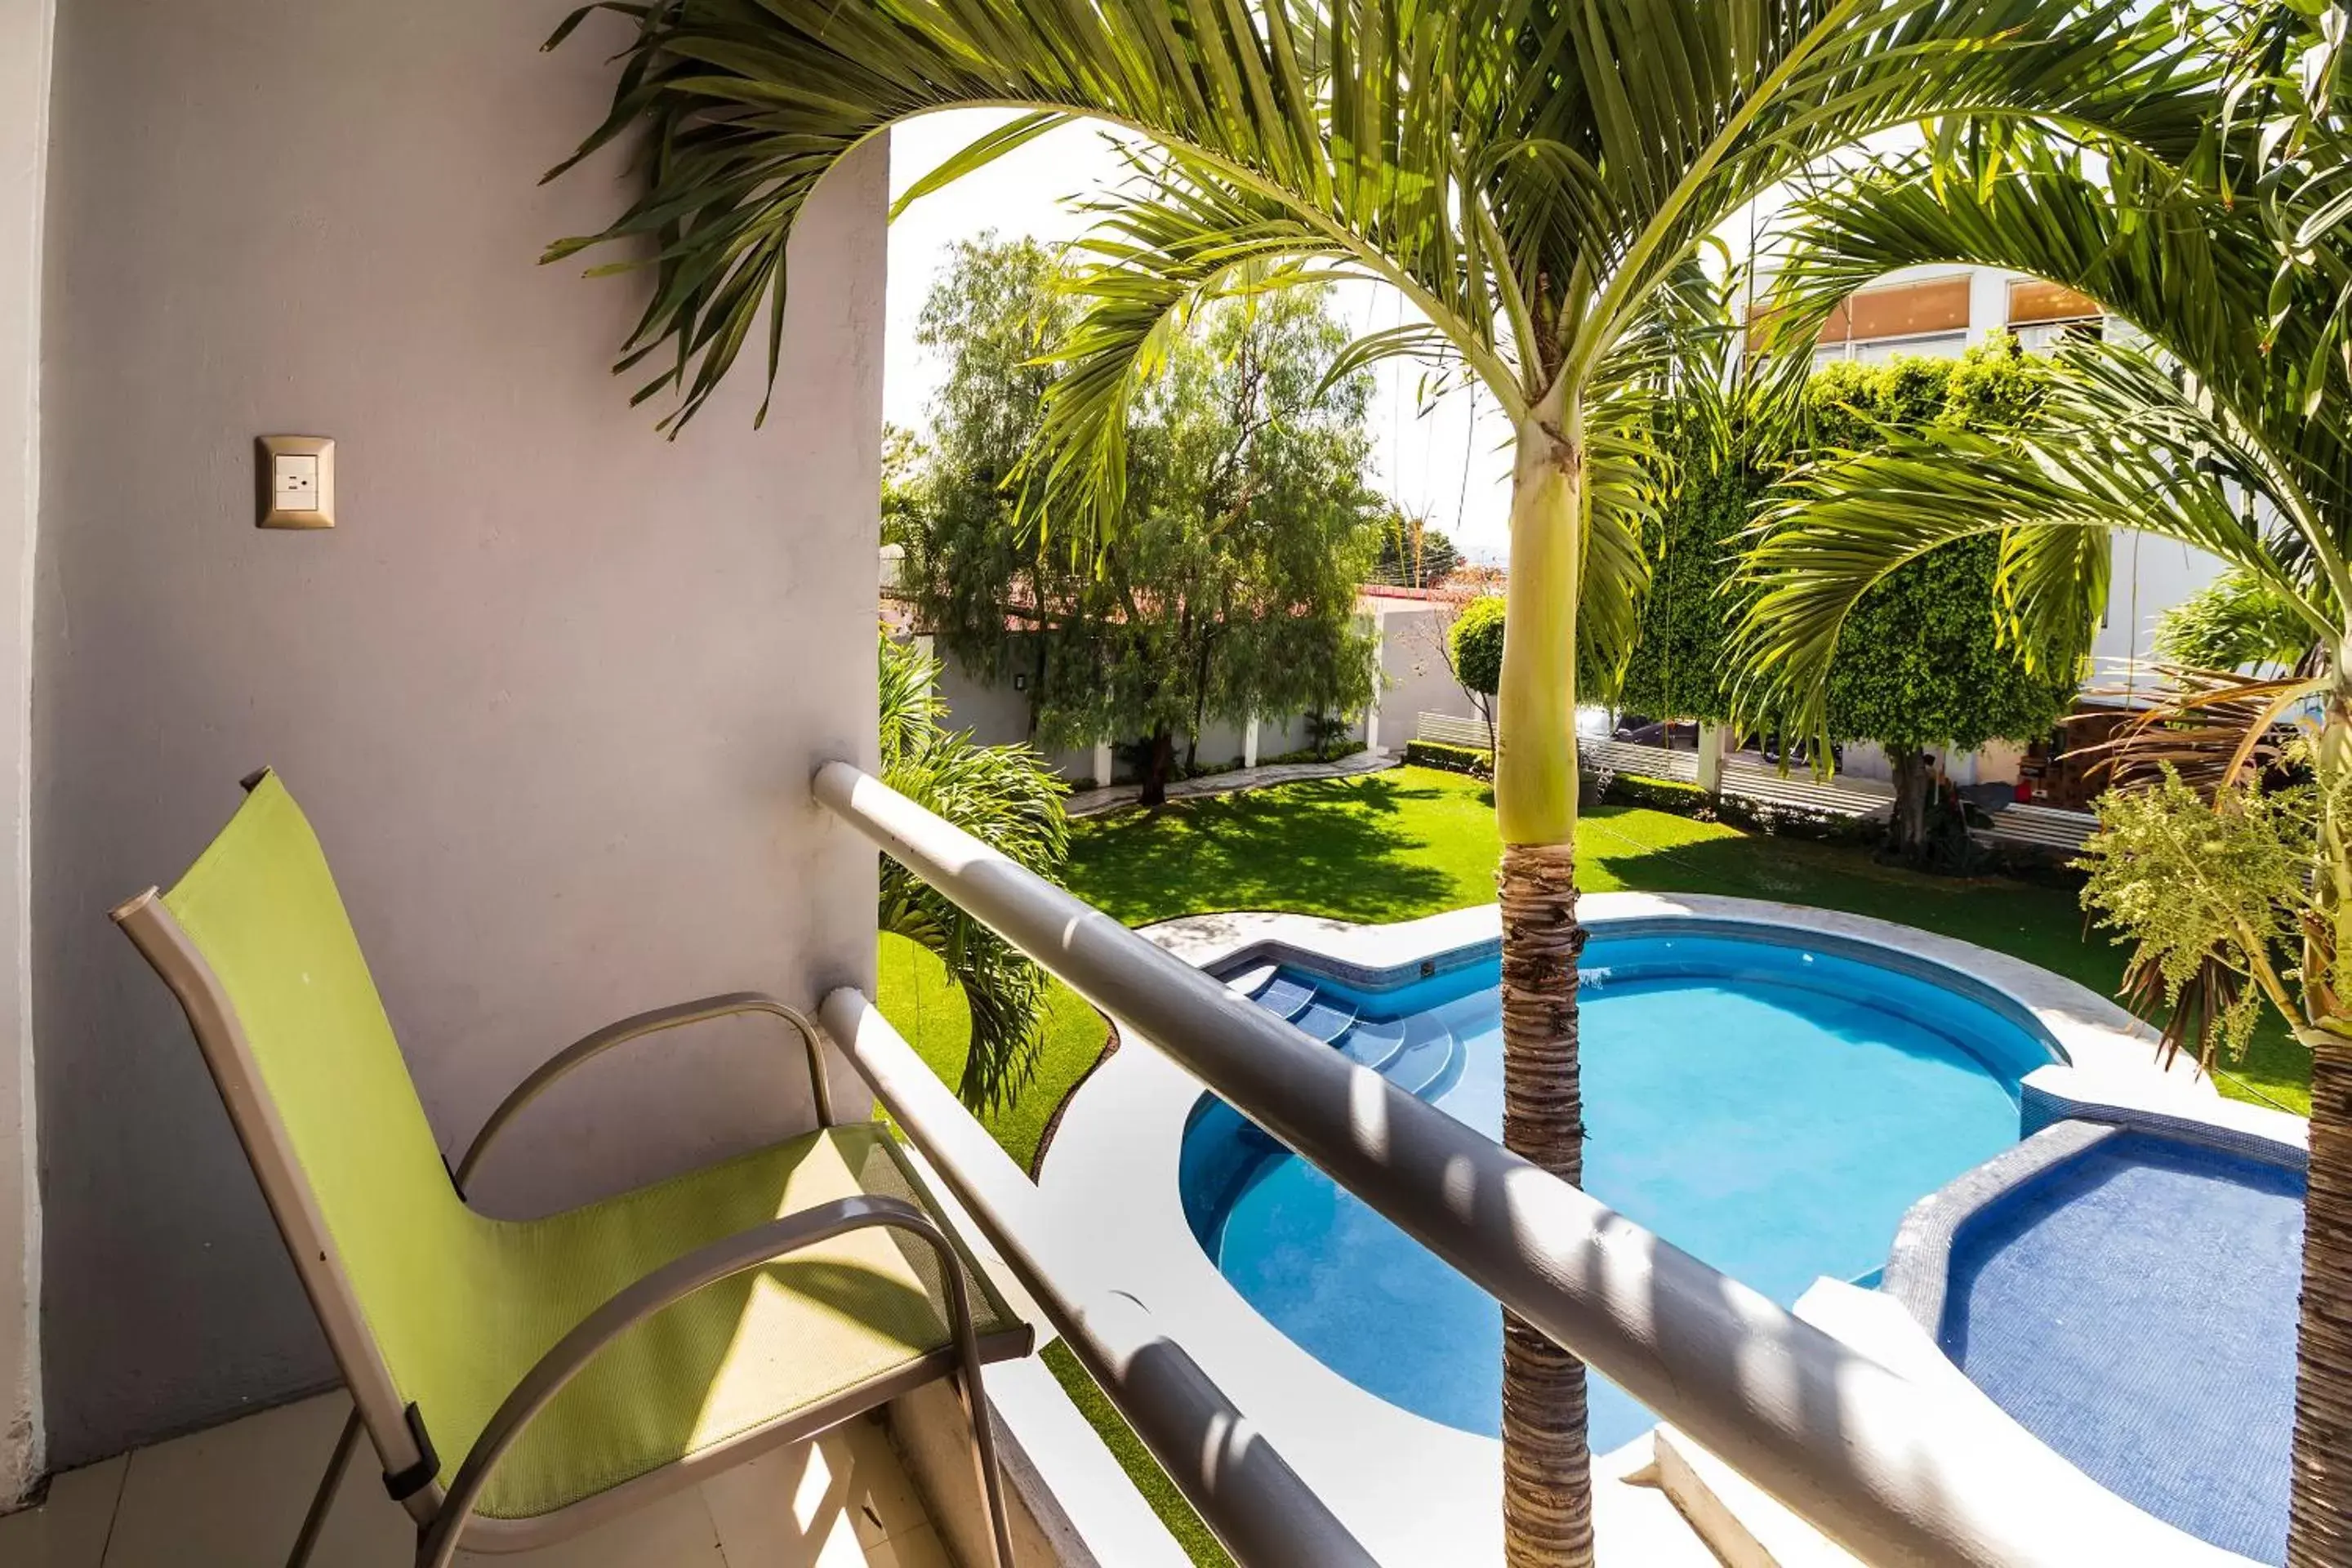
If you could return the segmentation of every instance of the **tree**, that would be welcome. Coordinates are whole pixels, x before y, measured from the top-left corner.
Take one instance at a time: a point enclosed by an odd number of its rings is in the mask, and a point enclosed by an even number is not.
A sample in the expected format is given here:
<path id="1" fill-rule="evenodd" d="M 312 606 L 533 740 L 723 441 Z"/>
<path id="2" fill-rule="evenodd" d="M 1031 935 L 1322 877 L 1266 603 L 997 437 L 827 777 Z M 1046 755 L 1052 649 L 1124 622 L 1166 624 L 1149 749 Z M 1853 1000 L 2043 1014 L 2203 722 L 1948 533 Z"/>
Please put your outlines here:
<path id="1" fill-rule="evenodd" d="M 923 444 L 914 432 L 895 425 L 886 424 L 883 434 L 882 464 L 881 533 L 884 544 L 907 545 L 916 508 L 915 483 L 927 458 Z"/>
<path id="2" fill-rule="evenodd" d="M 1429 524 L 1425 519 L 1392 510 L 1381 524 L 1379 553 L 1369 580 L 1384 584 L 1414 589 L 1433 589 L 1443 584 L 1463 562 L 1459 552 L 1446 534 Z"/>
<path id="3" fill-rule="evenodd" d="M 1931 772 L 1927 752 L 1938 744 L 1970 752 L 1994 738 L 2026 742 L 2050 733 L 2071 706 L 2078 687 L 2076 658 L 2046 655 L 2037 663 L 2005 641 L 1995 596 L 2000 552 L 1992 540 L 1974 540 L 1908 563 L 1877 585 L 1858 604 L 1842 630 L 1828 680 L 1827 732 L 1833 742 L 1872 741 L 1882 746 L 1889 760 L 1896 795 L 1888 843 L 1892 851 L 1916 860 L 1927 854 Z"/>
<path id="4" fill-rule="evenodd" d="M 1449 635 L 1453 670 L 1487 726 L 1490 757 L 1496 751 L 1494 701 L 1502 679 L 1506 623 L 1506 598 L 1497 595 L 1474 599 L 1455 619 Z"/>
<path id="5" fill-rule="evenodd" d="M 921 622 L 972 669 L 992 679 L 1029 673 L 1036 736 L 1047 747 L 1084 747 L 1107 735 L 1142 737 L 1144 805 L 1160 804 L 1184 743 L 1191 768 L 1204 725 L 1286 711 L 1353 712 L 1372 697 L 1374 642 L 1356 619 L 1357 591 L 1377 543 L 1377 505 L 1363 479 L 1370 447 L 1361 428 L 1369 378 L 1334 371 L 1346 342 L 1322 291 L 1293 289 L 1212 300 L 1167 346 L 1160 373 L 1139 391 L 1123 437 L 1131 477 L 1119 525 L 1085 552 L 1021 514 L 1010 461 L 1034 432 L 1038 403 L 1055 385 L 1066 342 L 1067 280 L 1037 247 L 1028 243 L 966 245 L 924 310 L 924 341 L 949 353 L 952 366 L 937 414 L 940 458 L 925 476 L 906 578 Z M 989 379 L 1015 359 L 1041 395 L 1007 399 Z"/>
<path id="6" fill-rule="evenodd" d="M 1861 597 L 1902 563 L 1952 548 L 1997 548 L 2003 621 L 2020 638 L 2078 625 L 2104 601 L 2111 529 L 2133 527 L 2215 553 L 2301 623 L 2299 672 L 2275 680 L 2192 671 L 2138 732 L 2154 754 L 2199 773 L 2201 842 L 2252 851 L 2252 788 L 2282 717 L 2310 710 L 2308 804 L 2280 803 L 2311 827 L 2265 832 L 2306 857 L 2297 870 L 2237 879 L 2283 917 L 2226 921 L 2163 840 L 2195 818 L 2178 789 L 2162 781 L 2148 803 L 2114 802 L 2090 850 L 2093 907 L 2135 946 L 2134 973 L 2160 980 L 2129 994 L 2202 1056 L 2243 1027 L 2249 1007 L 2273 1006 L 2311 1053 L 2313 1105 L 2287 1561 L 2309 1568 L 2352 1558 L 2352 459 L 2339 400 L 2322 395 L 2332 362 L 2332 278 L 2352 264 L 2345 229 L 2326 229 L 2315 241 L 2338 247 L 2329 265 L 2280 270 L 2264 213 L 2125 151 L 2095 174 L 2076 160 L 2022 141 L 1973 167 L 1881 166 L 1834 205 L 1810 205 L 1780 293 L 1776 325 L 1800 342 L 1852 286 L 1886 270 L 1930 259 L 2008 266 L 2091 295 L 2131 328 L 2063 346 L 2032 418 L 2005 434 L 1932 429 L 1814 469 L 1752 564 L 1757 596 L 1741 628 L 1744 707 L 1811 729 L 1822 725 L 1829 650 Z M 2295 956 L 2292 986 L 2273 968 L 2274 939 Z"/>
<path id="7" fill-rule="evenodd" d="M 1945 743 L 1970 751 L 1995 738 L 2025 742 L 2049 733 L 2071 706 L 2095 624 L 2088 607 L 2072 623 L 2038 626 L 2024 634 L 2003 626 L 1999 608 L 2000 552 L 1990 538 L 1979 538 L 1903 564 L 1863 594 L 1840 630 L 1829 672 L 1823 717 L 1832 742 L 1874 741 L 1888 755 L 1896 791 L 1889 843 L 1896 853 L 1916 860 L 1927 852 L 1928 748 Z M 2040 366 L 2005 338 L 1951 362 L 1908 357 L 1880 367 L 1838 363 L 1816 370 L 1806 381 L 1802 424 L 1811 452 L 1866 452 L 1926 428 L 1997 435 L 2029 416 L 2041 392 Z M 1802 488 L 1780 515 L 1782 526 L 1803 526 Z"/>
<path id="8" fill-rule="evenodd" d="M 2258 577 L 2234 567 L 2159 615 L 2153 637 L 2154 649 L 2164 661 L 2194 668 L 2229 670 L 2267 666 L 2293 668 L 2310 657 L 2314 647 L 2313 631 L 2293 605 L 2270 590 Z"/>
<path id="9" fill-rule="evenodd" d="M 1756 440 L 1744 427 L 1726 431 L 1720 442 L 1696 419 L 1669 419 L 1664 442 L 1676 457 L 1675 489 L 1643 537 L 1651 572 L 1640 607 L 1638 630 L 1622 677 L 1619 700 L 1631 711 L 1663 718 L 1720 721 L 1729 714 L 1729 686 L 1725 655 L 1733 605 L 1726 594 L 1751 509 L 1769 482 L 1759 466 Z"/>
<path id="10" fill-rule="evenodd" d="M 961 105 L 1021 106 L 1026 112 L 934 173 L 939 184 L 1067 119 L 1094 117 L 1142 140 L 1127 180 L 1095 199 L 1104 226 L 1068 369 L 1049 397 L 1024 503 L 1071 537 L 1108 542 L 1126 517 L 1128 413 L 1177 319 L 1247 267 L 1268 268 L 1267 288 L 1346 274 L 1390 283 L 1415 308 L 1415 320 L 1360 342 L 1356 363 L 1400 353 L 1439 360 L 1478 387 L 1515 426 L 1508 625 L 1496 705 L 1506 1145 L 1566 1182 L 1580 1179 L 1583 1129 L 1576 1054 L 1575 711 L 1579 645 L 1613 670 L 1630 640 L 1642 563 L 1636 521 L 1654 501 L 1657 464 L 1646 416 L 1717 302 L 1696 251 L 1748 200 L 1880 131 L 1950 113 L 2050 121 L 2177 157 L 2198 144 L 2203 66 L 2179 51 L 2162 10 L 2128 0 L 1623 0 L 1607 6 L 1542 1 L 1074 0 L 1071 4 L 690 0 L 623 10 L 639 20 L 609 114 L 581 154 L 642 128 L 646 186 L 609 228 L 551 251 L 652 237 L 653 300 L 625 352 L 656 354 L 648 392 L 677 395 L 671 428 L 701 407 L 785 286 L 784 254 L 795 220 L 825 172 L 896 119 Z M 1514 1568 L 1591 1561 L 1582 1363 L 1539 1331 L 1508 1316 L 1504 1366 L 1504 1531 Z"/>
<path id="11" fill-rule="evenodd" d="M 1402 629 L 1402 646 L 1410 651 L 1415 675 L 1425 673 L 1433 666 L 1442 668 L 1462 690 L 1466 704 L 1487 722 L 1489 762 L 1494 745 L 1490 700 L 1463 683 L 1453 637 L 1462 616 L 1482 599 L 1501 595 L 1504 577 L 1497 570 L 1464 563 L 1451 571 L 1443 584 L 1427 591 L 1428 613 L 1405 618 Z"/>
<path id="12" fill-rule="evenodd" d="M 938 664 L 910 646 L 896 644 L 886 634 L 879 643 L 879 733 L 883 782 L 1040 875 L 1055 876 L 1067 850 L 1061 784 L 1043 758 L 1025 746 L 982 746 L 941 726 L 945 707 L 936 694 Z M 1047 981 L 1043 972 L 996 934 L 896 862 L 885 859 L 880 876 L 877 928 L 910 939 L 938 956 L 964 995 L 971 1019 L 971 1040 L 958 1095 L 974 1110 L 984 1110 L 1007 1103 L 1030 1079 L 1044 1037 Z"/>
<path id="13" fill-rule="evenodd" d="M 1629 709 L 1654 715 L 1721 721 L 1732 716 L 1731 633 L 1744 599 L 1738 577 L 1753 511 L 1773 494 L 1773 486 L 1823 454 L 1878 449 L 1889 437 L 1930 426 L 1984 431 L 2005 429 L 2032 410 L 2041 384 L 2038 364 L 2005 336 L 1954 360 L 1906 357 L 1883 365 L 1834 363 L 1811 371 L 1790 406 L 1777 415 L 1759 400 L 1789 395 L 1749 372 L 1731 393 L 1731 416 L 1711 432 L 1686 419 L 1670 425 L 1666 439 L 1681 452 L 1676 486 L 1646 542 L 1654 563 L 1620 698 Z M 1873 741 L 1887 752 L 1896 788 L 1890 847 L 1914 860 L 1925 854 L 1930 774 L 1924 751 L 1948 743 L 1969 751 L 1994 738 L 2025 742 L 2047 734 L 2072 702 L 2074 668 L 2092 630 L 2087 619 L 2065 643 L 2027 650 L 2005 637 L 1997 605 L 1998 551 L 1979 544 L 1903 565 L 1864 595 L 1839 633 L 1828 678 L 1823 721 L 1833 742 Z"/>

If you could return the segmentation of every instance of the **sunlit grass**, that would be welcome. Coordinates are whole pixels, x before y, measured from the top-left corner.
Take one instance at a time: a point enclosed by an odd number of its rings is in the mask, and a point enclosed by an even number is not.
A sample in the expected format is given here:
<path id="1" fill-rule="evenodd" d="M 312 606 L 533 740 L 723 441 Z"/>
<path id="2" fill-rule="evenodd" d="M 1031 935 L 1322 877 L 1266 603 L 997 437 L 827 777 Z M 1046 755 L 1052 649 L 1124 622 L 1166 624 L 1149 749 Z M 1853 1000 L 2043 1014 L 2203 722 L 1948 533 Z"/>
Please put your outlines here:
<path id="1" fill-rule="evenodd" d="M 1077 825 L 1068 880 L 1076 890 L 1130 924 L 1232 908 L 1281 910 L 1358 921 L 1396 921 L 1490 900 L 1499 847 L 1487 786 L 1465 776 L 1415 767 L 1264 790 Z M 2086 925 L 2072 889 L 2005 878 L 1952 879 L 1878 865 L 1865 848 L 1760 835 L 1647 809 L 1608 805 L 1585 812 L 1579 829 L 1579 885 L 1589 891 L 1622 889 L 1718 893 L 1843 910 L 1917 926 L 2024 958 L 2111 996 L 2121 980 L 2124 953 Z M 2308 1113 L 2308 1063 L 2281 1027 L 2263 1030 L 2244 1062 L 2224 1066 L 2222 1091 Z"/>

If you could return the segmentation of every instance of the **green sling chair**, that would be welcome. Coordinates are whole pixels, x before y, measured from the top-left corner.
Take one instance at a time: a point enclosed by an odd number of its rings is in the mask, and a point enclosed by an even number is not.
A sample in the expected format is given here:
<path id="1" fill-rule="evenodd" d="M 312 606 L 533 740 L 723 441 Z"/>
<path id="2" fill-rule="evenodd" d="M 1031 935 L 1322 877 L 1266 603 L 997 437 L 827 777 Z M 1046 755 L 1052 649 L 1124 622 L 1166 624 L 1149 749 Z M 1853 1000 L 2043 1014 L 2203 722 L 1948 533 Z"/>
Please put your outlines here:
<path id="1" fill-rule="evenodd" d="M 139 895 L 113 914 L 182 1005 L 355 1404 L 290 1558 L 306 1562 L 362 1427 L 381 1458 L 387 1488 L 417 1523 L 419 1568 L 445 1568 L 458 1549 L 501 1552 L 536 1548 L 776 1446 L 805 1440 L 929 1381 L 954 1378 L 971 1420 L 975 1460 L 998 1568 L 1011 1564 L 1000 1478 L 979 1377 L 982 1363 L 1028 1354 L 1033 1336 L 941 1222 L 921 1179 L 883 1128 L 833 1123 L 817 1034 L 803 1016 L 769 997 L 734 994 L 643 1014 L 582 1039 L 533 1073 L 494 1111 L 453 1174 L 443 1161 L 316 837 L 289 793 L 265 770 L 233 820 L 173 889 Z M 768 1014 L 799 1032 L 821 1124 L 815 1131 L 623 1195 L 530 1222 L 493 1220 L 467 1206 L 462 1191 L 492 1139 L 551 1081 L 609 1048 L 685 1024 L 735 1014 Z"/>

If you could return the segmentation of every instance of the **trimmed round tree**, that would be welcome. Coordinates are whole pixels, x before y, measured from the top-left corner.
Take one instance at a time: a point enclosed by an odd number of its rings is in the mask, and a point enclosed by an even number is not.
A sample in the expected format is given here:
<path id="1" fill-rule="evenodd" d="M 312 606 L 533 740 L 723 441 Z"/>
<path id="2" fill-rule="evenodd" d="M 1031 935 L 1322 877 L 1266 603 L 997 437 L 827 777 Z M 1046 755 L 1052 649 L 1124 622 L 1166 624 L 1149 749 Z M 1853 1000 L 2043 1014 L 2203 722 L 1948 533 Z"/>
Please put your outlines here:
<path id="1" fill-rule="evenodd" d="M 1830 363 L 1807 378 L 1798 428 L 1761 418 L 1732 423 L 1763 434 L 1738 437 L 1719 451 L 1675 429 L 1667 438 L 1683 448 L 1679 485 L 1645 540 L 1652 573 L 1621 691 L 1625 707 L 1655 716 L 1721 721 L 1729 717 L 1735 670 L 1729 646 L 1745 595 L 1737 574 L 1757 506 L 1768 503 L 1782 526 L 1802 526 L 1802 506 L 1772 483 L 1809 461 L 1882 449 L 1891 439 L 1931 429 L 1986 434 L 2008 428 L 2032 408 L 2046 379 L 2040 365 L 2004 338 L 1955 359 L 1903 358 L 1885 364 Z M 2024 647 L 2000 636 L 1997 603 L 1998 551 L 1989 538 L 1905 564 L 1863 597 L 1837 639 L 1828 685 L 1827 730 L 1836 742 L 1874 742 L 1888 753 L 1897 796 L 1889 841 L 1899 854 L 1923 853 L 1931 769 L 1922 753 L 1941 744 L 1969 752 L 1994 739 L 2024 742 L 2047 733 L 2072 703 L 2079 647 Z"/>
<path id="2" fill-rule="evenodd" d="M 1995 739 L 2023 741 L 2047 734 L 2069 709 L 2076 689 L 2072 660 L 2058 665 L 2056 673 L 2035 673 L 2000 634 L 1994 593 L 1999 545 L 1989 536 L 1927 555 L 1903 567 L 1862 598 L 1841 633 L 1828 682 L 1828 731 L 1835 742 L 1876 742 L 1888 754 L 1896 796 L 1889 844 L 1901 854 L 1923 854 L 1932 771 L 1926 751 L 1941 743 L 1969 752 Z"/>
<path id="3" fill-rule="evenodd" d="M 1454 673 L 1487 723 L 1489 756 L 1495 750 L 1494 699 L 1501 682 L 1506 616 L 1506 599 L 1496 595 L 1475 599 L 1462 611 L 1450 633 Z"/>

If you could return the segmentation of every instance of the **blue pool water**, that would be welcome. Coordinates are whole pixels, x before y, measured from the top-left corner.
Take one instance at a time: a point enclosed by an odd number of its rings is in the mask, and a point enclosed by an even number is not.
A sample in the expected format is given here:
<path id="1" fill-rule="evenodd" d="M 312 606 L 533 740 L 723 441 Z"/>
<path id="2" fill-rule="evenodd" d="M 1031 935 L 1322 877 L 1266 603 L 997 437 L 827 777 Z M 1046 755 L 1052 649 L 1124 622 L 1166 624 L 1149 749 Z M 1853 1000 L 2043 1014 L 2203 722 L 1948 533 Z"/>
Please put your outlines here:
<path id="1" fill-rule="evenodd" d="M 1820 1276 L 1853 1279 L 1881 1266 L 1906 1206 L 2017 1140 L 2017 1084 L 2054 1053 L 2005 1014 L 1949 988 L 1856 957 L 1695 929 L 1594 938 L 1586 948 L 1580 1001 L 1587 1187 L 1605 1202 L 1707 1262 L 1788 1305 Z M 1490 1436 L 1499 1432 L 1500 1314 L 1494 1301 L 1312 1167 L 1282 1151 L 1223 1103 L 1204 1099 L 1185 1132 L 1181 1181 L 1193 1233 L 1240 1293 L 1295 1342 L 1367 1391 L 1448 1426 Z M 1498 973 L 1494 961 L 1384 994 L 1355 992 L 1328 978 L 1285 969 L 1256 993 L 1259 1003 L 1488 1135 L 1500 1135 L 1501 1082 Z M 1625 1394 L 1594 1376 L 1590 1435 L 1596 1453 L 1637 1437 L 1654 1419 Z"/>
<path id="2" fill-rule="evenodd" d="M 2284 1562 L 2305 1179 L 2299 1171 L 2167 1138 L 2127 1132 L 2105 1139 L 1970 1216 L 1955 1237 L 1941 1342 L 1955 1363 L 2019 1422 L 2110 1489 L 2197 1536 L 2260 1562 Z"/>

